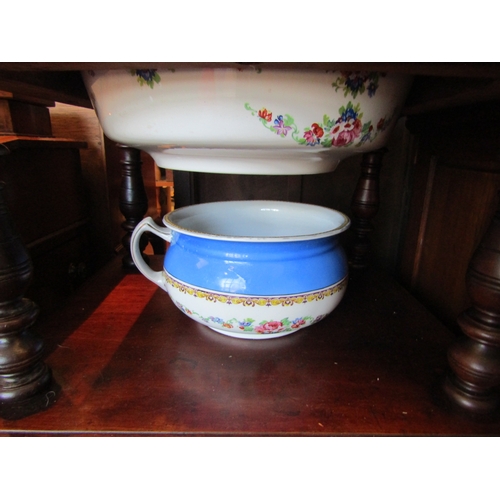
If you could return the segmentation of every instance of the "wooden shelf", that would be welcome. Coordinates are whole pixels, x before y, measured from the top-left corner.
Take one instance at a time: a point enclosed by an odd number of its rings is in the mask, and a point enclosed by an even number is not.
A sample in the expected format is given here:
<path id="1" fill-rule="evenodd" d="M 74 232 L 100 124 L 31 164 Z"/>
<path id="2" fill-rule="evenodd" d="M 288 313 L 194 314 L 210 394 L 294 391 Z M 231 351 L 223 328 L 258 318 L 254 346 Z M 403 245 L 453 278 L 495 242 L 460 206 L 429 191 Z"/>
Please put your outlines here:
<path id="1" fill-rule="evenodd" d="M 446 352 L 454 336 L 407 292 L 390 278 L 374 269 L 351 278 L 346 295 L 337 309 L 323 321 L 293 335 L 267 341 L 249 341 L 226 337 L 192 321 L 174 306 L 167 294 L 136 272 L 123 271 L 120 259 L 116 259 L 85 283 L 62 311 L 38 319 L 36 330 L 45 340 L 48 364 L 60 389 L 53 404 L 46 411 L 17 420 L 0 420 L 0 435 L 396 435 L 500 435 L 500 422 L 473 420 L 449 409 L 441 390 L 441 382 L 447 368 Z M 162 264 L 158 257 L 153 257 L 154 268 Z"/>
<path id="2" fill-rule="evenodd" d="M 489 420 L 474 420 L 449 408 L 441 387 L 448 366 L 447 353 L 456 338 L 411 295 L 389 277 L 374 270 L 352 276 L 346 296 L 336 311 L 318 324 L 288 337 L 259 342 L 238 340 L 222 336 L 190 320 L 174 306 L 167 295 L 146 280 L 141 274 L 123 271 L 118 258 L 83 285 L 64 309 L 50 315 L 42 309 L 42 316 L 33 327 L 45 340 L 46 360 L 58 385 L 40 394 L 38 404 L 48 403 L 45 411 L 16 420 L 0 419 L 0 435 L 465 435 L 500 435 L 500 415 L 491 415 Z M 465 106 L 481 102 L 496 104 L 500 97 L 500 64 L 394 64 L 361 64 L 344 68 L 412 73 L 416 78 L 404 112 L 415 124 L 421 115 L 453 107 L 461 114 Z M 79 106 L 91 107 L 80 73 L 94 63 L 44 63 L 31 65 L 0 63 L 0 89 L 4 98 L 29 96 L 30 100 L 66 102 Z M 2 149 L 36 147 L 38 143 L 25 133 L 5 138 Z M 44 137 L 44 143 L 59 148 L 76 144 Z M 321 69 L 338 69 L 333 61 Z M 134 67 L 134 63 L 117 63 L 121 67 Z"/>

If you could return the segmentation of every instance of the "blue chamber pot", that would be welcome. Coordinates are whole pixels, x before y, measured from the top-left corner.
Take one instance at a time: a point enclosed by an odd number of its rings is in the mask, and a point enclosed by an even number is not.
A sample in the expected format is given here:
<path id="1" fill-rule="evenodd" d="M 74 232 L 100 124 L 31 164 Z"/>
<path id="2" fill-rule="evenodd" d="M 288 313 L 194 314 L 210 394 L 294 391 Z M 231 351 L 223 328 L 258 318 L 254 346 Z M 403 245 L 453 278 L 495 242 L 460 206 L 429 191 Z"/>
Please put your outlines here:
<path id="1" fill-rule="evenodd" d="M 347 261 L 337 235 L 312 240 L 298 241 L 265 242 L 259 241 L 250 242 L 226 240 L 216 240 L 179 233 L 173 230 L 170 245 L 164 261 L 165 271 L 174 278 L 201 288 L 220 292 L 263 296 L 301 293 L 324 288 L 342 280 L 347 274 Z"/>
<path id="2" fill-rule="evenodd" d="M 135 229 L 131 241 L 131 253 L 137 267 L 146 277 L 168 292 L 175 304 L 194 319 L 222 333 L 243 338 L 260 338 L 264 332 L 267 338 L 284 335 L 321 319 L 335 307 L 343 296 L 348 272 L 347 260 L 338 236 L 350 226 L 350 220 L 342 213 L 325 207 L 287 202 L 251 200 L 199 204 L 175 210 L 163 218 L 164 227 L 159 226 L 150 218 L 143 219 Z M 170 243 L 165 256 L 163 272 L 153 271 L 142 258 L 139 242 L 144 232 L 151 232 Z M 275 319 L 278 314 L 283 314 L 284 306 L 289 316 Z M 252 318 L 247 317 L 246 306 L 252 307 Z M 265 306 L 265 312 L 258 312 L 256 306 Z M 272 308 L 280 305 L 282 309 L 270 313 Z M 235 333 L 236 327 L 245 331 Z"/>

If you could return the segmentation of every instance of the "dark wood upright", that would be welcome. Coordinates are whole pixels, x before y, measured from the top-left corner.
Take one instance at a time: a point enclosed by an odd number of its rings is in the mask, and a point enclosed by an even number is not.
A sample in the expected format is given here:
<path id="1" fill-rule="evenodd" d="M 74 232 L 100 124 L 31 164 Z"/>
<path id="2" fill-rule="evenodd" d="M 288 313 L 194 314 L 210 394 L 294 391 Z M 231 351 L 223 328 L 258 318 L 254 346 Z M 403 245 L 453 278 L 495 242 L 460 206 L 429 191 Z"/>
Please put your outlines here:
<path id="1" fill-rule="evenodd" d="M 119 204 L 121 212 L 125 218 L 122 227 L 126 232 L 122 239 L 122 242 L 125 253 L 122 260 L 123 267 L 129 269 L 136 268 L 131 256 L 130 249 L 130 242 L 132 233 L 138 223 L 142 220 L 148 209 L 148 200 L 142 176 L 142 163 L 140 150 L 124 145 L 118 145 L 121 152 L 121 158 L 120 162 L 122 166 L 121 188 Z"/>
<path id="2" fill-rule="evenodd" d="M 500 189 L 500 160 L 498 154 L 499 115 L 500 105 L 496 102 L 465 107 L 411 117 L 406 123 L 417 139 L 408 223 L 402 254 L 401 277 L 412 293 L 424 303 L 434 314 L 457 334 L 458 339 L 450 348 L 448 354 L 450 373 L 444 384 L 445 394 L 454 405 L 472 415 L 493 413 L 498 407 L 498 387 L 500 383 L 500 225 L 498 207 L 498 193 Z M 471 127 L 471 117 L 482 127 Z"/>
<path id="3" fill-rule="evenodd" d="M 42 360 L 43 352 L 43 341 L 30 330 L 38 315 L 38 307 L 30 300 L 23 297 L 32 278 L 32 266 L 31 261 L 15 229 L 4 201 L 4 184 L 0 182 L 0 417 L 10 419 L 19 418 L 49 406 L 56 396 L 56 392 L 51 389 L 51 372 Z"/>
<path id="4" fill-rule="evenodd" d="M 379 178 L 383 157 L 386 152 L 385 148 L 373 152 L 365 153 L 362 158 L 360 176 L 352 198 L 351 208 L 353 215 L 351 230 L 353 234 L 353 239 L 349 261 L 351 269 L 361 270 L 366 268 L 369 262 L 370 246 L 370 241 L 369 236 L 373 229 L 372 219 L 376 216 L 380 205 L 379 190 Z"/>
<path id="5" fill-rule="evenodd" d="M 452 371 L 445 381 L 445 391 L 451 401 L 461 408 L 475 414 L 493 413 L 499 407 L 500 365 L 500 207 L 495 214 L 489 228 L 472 258 L 467 272 L 466 281 L 467 289 L 472 301 L 472 307 L 466 310 L 457 320 L 464 335 L 451 346 L 448 353 L 448 359 Z"/>

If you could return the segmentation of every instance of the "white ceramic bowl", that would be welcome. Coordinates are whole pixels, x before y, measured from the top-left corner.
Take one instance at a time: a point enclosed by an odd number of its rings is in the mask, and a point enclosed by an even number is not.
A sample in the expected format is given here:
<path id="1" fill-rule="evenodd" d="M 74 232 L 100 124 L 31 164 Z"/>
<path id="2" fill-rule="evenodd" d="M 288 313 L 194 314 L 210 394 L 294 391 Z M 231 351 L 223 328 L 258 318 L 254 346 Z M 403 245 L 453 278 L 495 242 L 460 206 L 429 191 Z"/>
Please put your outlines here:
<path id="1" fill-rule="evenodd" d="M 338 305 L 346 290 L 348 269 L 345 255 L 339 243 L 339 235 L 349 227 L 349 219 L 341 212 L 318 206 L 286 202 L 253 200 L 207 203 L 177 209 L 164 217 L 165 227 L 159 227 L 150 217 L 142 220 L 133 232 L 131 244 L 132 256 L 139 270 L 149 279 L 168 292 L 174 303 L 188 316 L 220 333 L 234 337 L 250 339 L 268 339 L 290 334 L 321 320 Z M 170 242 L 165 258 L 163 271 L 153 271 L 142 258 L 139 247 L 141 236 L 149 231 Z"/>
<path id="2" fill-rule="evenodd" d="M 235 68 L 177 69 L 173 67 L 169 70 L 123 70 L 89 71 L 83 73 L 85 84 L 105 134 L 112 140 L 147 151 L 160 167 L 189 171 L 242 174 L 315 174 L 334 170 L 341 160 L 354 154 L 374 150 L 384 146 L 400 112 L 412 80 L 410 76 L 378 73 L 257 69 L 251 67 Z"/>

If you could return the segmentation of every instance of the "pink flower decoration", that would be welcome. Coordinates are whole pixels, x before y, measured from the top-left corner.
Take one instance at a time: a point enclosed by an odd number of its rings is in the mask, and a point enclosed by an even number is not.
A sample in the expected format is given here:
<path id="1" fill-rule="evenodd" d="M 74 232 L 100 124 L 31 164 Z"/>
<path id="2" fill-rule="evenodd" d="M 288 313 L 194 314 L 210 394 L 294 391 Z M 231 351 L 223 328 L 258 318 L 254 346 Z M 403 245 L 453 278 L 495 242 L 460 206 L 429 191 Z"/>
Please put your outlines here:
<path id="1" fill-rule="evenodd" d="M 284 324 L 278 321 L 271 321 L 269 322 L 268 322 L 263 325 L 259 325 L 255 327 L 255 331 L 259 333 L 276 333 L 282 331 L 284 328 Z"/>

